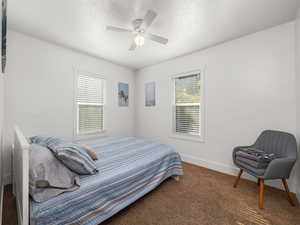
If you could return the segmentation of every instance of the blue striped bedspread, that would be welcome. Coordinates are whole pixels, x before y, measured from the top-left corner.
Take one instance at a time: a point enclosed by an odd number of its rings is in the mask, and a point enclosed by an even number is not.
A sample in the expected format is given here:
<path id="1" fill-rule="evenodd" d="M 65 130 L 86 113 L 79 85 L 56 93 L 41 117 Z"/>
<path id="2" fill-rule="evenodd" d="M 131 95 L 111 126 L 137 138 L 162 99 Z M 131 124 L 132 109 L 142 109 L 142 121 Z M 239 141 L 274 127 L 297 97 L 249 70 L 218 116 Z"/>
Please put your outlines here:
<path id="1" fill-rule="evenodd" d="M 96 175 L 92 175 L 81 177 L 80 181 L 81 187 L 73 192 L 64 193 L 52 199 L 42 203 L 31 201 L 30 219 L 31 225 L 68 225 L 72 224 L 89 225 L 97 225 L 121 210 L 155 188 L 168 177 L 176 175 L 183 175 L 180 155 L 169 146 L 144 139 L 140 139 L 133 137 L 124 137 L 120 138 L 103 138 L 80 142 L 92 148 L 96 153 L 99 159 L 95 162 L 99 171 Z"/>

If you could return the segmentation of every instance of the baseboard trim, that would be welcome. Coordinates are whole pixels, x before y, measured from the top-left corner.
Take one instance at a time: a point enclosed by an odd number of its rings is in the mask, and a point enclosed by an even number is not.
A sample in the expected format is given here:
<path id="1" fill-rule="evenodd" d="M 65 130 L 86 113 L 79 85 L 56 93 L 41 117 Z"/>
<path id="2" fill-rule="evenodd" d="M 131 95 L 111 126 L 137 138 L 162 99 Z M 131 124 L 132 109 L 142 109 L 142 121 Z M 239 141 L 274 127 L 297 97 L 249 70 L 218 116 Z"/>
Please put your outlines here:
<path id="1" fill-rule="evenodd" d="M 186 154 L 180 153 L 181 157 L 183 161 L 191 164 L 207 168 L 216 171 L 226 174 L 235 176 L 239 171 L 239 169 L 235 167 L 220 163 L 206 160 L 193 156 L 188 155 Z M 282 190 L 284 190 L 282 184 L 277 180 L 269 180 L 271 181 L 266 181 L 266 185 Z M 257 181 L 253 176 L 244 173 L 242 176 L 242 179 L 246 179 L 254 182 L 258 182 Z M 295 193 L 296 191 L 294 187 L 294 185 L 290 185 L 291 192 Z M 299 196 L 297 196 L 299 201 Z"/>
<path id="2" fill-rule="evenodd" d="M 227 165 L 211 161 L 205 160 L 192 156 L 180 153 L 181 157 L 183 161 L 189 163 L 203 167 L 217 171 L 223 173 L 231 175 L 235 175 L 238 171 L 238 169 L 233 167 L 227 166 Z"/>

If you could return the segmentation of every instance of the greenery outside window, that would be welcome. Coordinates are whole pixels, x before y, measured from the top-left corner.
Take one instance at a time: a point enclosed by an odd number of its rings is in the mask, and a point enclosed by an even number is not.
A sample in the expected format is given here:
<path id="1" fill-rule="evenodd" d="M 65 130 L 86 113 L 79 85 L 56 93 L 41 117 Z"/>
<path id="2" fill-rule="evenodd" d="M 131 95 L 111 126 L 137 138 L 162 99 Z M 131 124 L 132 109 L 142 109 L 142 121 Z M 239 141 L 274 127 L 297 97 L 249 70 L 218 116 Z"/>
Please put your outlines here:
<path id="1" fill-rule="evenodd" d="M 173 117 L 173 133 L 180 135 L 199 138 L 202 136 L 202 107 L 201 76 L 200 72 L 177 76 L 173 78 L 174 89 L 174 94 Z"/>

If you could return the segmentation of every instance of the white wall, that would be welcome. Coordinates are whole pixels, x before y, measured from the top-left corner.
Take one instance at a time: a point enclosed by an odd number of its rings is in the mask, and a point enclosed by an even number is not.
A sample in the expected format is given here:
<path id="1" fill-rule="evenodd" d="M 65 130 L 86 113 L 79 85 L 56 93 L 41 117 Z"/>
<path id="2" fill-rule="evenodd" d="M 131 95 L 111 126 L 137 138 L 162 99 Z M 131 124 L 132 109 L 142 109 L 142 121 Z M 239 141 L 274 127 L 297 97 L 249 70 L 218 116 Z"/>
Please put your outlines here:
<path id="1" fill-rule="evenodd" d="M 101 60 L 94 58 L 42 41 L 9 30 L 8 35 L 8 56 L 7 75 L 5 93 L 6 100 L 5 107 L 6 120 L 5 157 L 6 158 L 5 173 L 6 177 L 10 172 L 10 162 L 9 158 L 12 135 L 12 129 L 14 124 L 18 124 L 25 134 L 29 136 L 34 135 L 49 135 L 68 139 L 72 139 L 73 135 L 74 115 L 73 111 L 74 97 L 74 68 L 75 68 L 104 76 L 107 81 L 106 85 L 107 89 L 107 120 L 105 120 L 107 127 L 107 131 L 106 135 L 120 136 L 127 135 L 134 135 L 134 96 L 135 74 L 129 69 Z M 119 81 L 129 83 L 129 107 L 119 107 L 117 90 Z"/>
<path id="2" fill-rule="evenodd" d="M 4 111 L 4 73 L 3 75 L 1 70 L 0 75 L 0 225 L 2 224 L 2 216 L 3 198 L 3 169 L 2 152 L 2 145 L 3 129 Z M 2 18 L 2 10 L 0 13 L 0 17 Z M 0 28 L 2 29 L 2 24 L 0 24 Z M 2 54 L 2 51 L 1 52 Z"/>
<path id="3" fill-rule="evenodd" d="M 0 200 L 1 198 L 1 192 L 2 178 L 3 172 L 2 151 L 2 141 L 4 118 L 4 74 L 0 73 Z M 1 205 L 1 201 L 0 203 Z"/>
<path id="4" fill-rule="evenodd" d="M 295 42 L 296 40 L 296 58 L 295 62 L 296 68 L 296 82 L 297 102 L 297 137 L 299 145 L 300 145 L 300 8 L 299 8 L 297 17 L 295 22 L 296 36 Z M 297 169 L 298 173 L 297 174 L 297 184 L 298 196 L 299 202 L 300 200 L 300 162 L 298 162 Z M 300 152 L 298 155 L 299 159 L 300 157 Z"/>
<path id="5" fill-rule="evenodd" d="M 109 116 L 107 123 L 108 130 L 107 135 L 135 135 L 155 139 L 171 145 L 181 153 L 185 160 L 224 172 L 233 174 L 237 171 L 233 168 L 231 156 L 232 148 L 237 145 L 253 143 L 259 133 L 265 129 L 280 129 L 296 134 L 296 122 L 295 57 L 294 51 L 295 35 L 294 23 L 289 23 L 202 51 L 187 56 L 181 57 L 138 71 L 136 78 L 133 72 L 125 68 L 63 48 L 11 31 L 8 34 L 9 47 L 5 94 L 6 101 L 5 106 L 6 121 L 5 130 L 5 174 L 8 178 L 10 171 L 10 162 L 9 158 L 13 124 L 18 124 L 28 136 L 37 134 L 54 136 L 71 139 L 73 134 L 73 103 L 74 67 L 80 69 L 106 76 L 107 80 L 107 107 Z M 178 73 L 205 68 L 206 122 L 206 137 L 204 143 L 187 141 L 170 138 L 171 122 L 171 104 L 170 77 Z M 151 81 L 155 81 L 157 85 L 157 107 L 144 108 L 144 84 Z M 130 86 L 130 108 L 118 107 L 117 96 L 117 85 L 118 81 L 127 82 Z M 295 191 L 294 177 L 290 188 Z"/>
<path id="6" fill-rule="evenodd" d="M 2 164 L 1 158 L 2 160 L 2 138 L 3 132 L 4 108 L 4 74 L 0 73 L 0 186 L 1 184 L 2 172 L 1 168 Z"/>
<path id="7" fill-rule="evenodd" d="M 136 114 L 137 118 L 136 127 L 136 133 L 140 136 L 159 140 L 172 146 L 182 154 L 184 160 L 188 161 L 234 175 L 236 171 L 233 166 L 231 153 L 234 146 L 252 144 L 263 129 L 274 129 L 286 131 L 295 134 L 296 130 L 296 107 L 294 57 L 294 23 L 289 23 L 274 28 L 250 35 L 218 46 L 143 69 L 138 72 L 136 83 Z M 179 73 L 205 68 L 206 128 L 206 137 L 204 143 L 195 142 L 176 139 L 170 137 L 172 112 L 171 103 L 171 88 L 170 77 Z M 144 107 L 144 83 L 155 80 L 157 87 L 157 106 L 153 108 Z"/>
<path id="8" fill-rule="evenodd" d="M 3 181 L 2 177 L 3 173 L 3 169 L 2 152 L 2 142 L 3 128 L 4 110 L 4 76 L 1 72 L 0 75 L 0 225 L 2 224 L 2 217 L 3 191 Z"/>

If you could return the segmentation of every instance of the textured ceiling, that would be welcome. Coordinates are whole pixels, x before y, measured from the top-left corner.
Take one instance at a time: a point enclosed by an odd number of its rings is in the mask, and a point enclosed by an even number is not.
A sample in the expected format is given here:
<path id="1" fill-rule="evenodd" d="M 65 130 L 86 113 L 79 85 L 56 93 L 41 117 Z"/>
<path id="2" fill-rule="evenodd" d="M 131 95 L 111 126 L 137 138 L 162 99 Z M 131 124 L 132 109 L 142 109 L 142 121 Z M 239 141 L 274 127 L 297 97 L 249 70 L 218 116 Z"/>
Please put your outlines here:
<path id="1" fill-rule="evenodd" d="M 17 31 L 64 46 L 135 69 L 137 69 L 214 45 L 293 20 L 296 14 L 299 4 L 299 0 L 25 0 L 8 0 L 8 11 L 9 29 Z M 142 47 L 134 51 L 127 51 L 133 39 L 132 34 L 110 32 L 105 30 L 105 25 L 112 25 L 131 29 L 132 20 L 143 17 L 148 9 L 152 9 L 157 12 L 158 16 L 148 31 L 169 38 L 169 43 L 165 46 L 149 41 Z"/>

